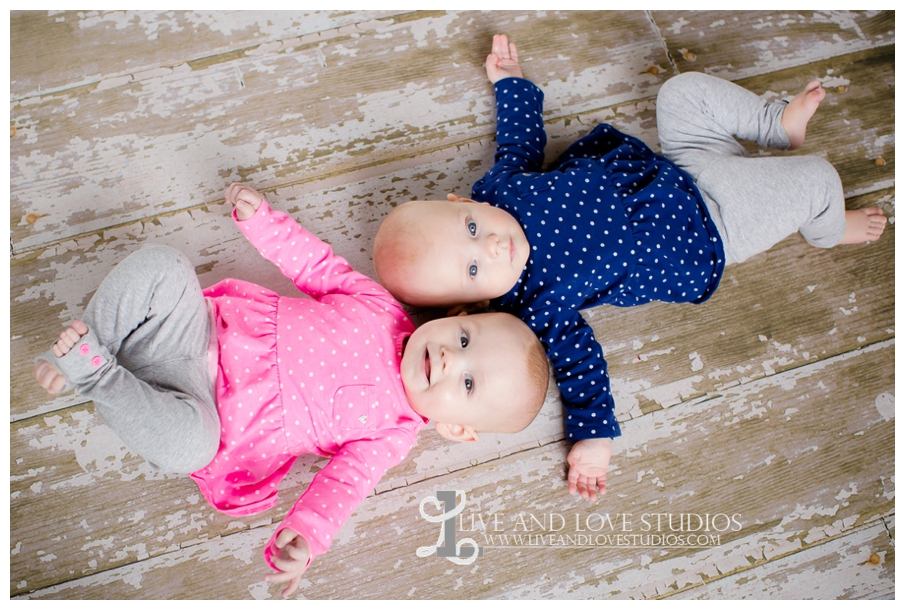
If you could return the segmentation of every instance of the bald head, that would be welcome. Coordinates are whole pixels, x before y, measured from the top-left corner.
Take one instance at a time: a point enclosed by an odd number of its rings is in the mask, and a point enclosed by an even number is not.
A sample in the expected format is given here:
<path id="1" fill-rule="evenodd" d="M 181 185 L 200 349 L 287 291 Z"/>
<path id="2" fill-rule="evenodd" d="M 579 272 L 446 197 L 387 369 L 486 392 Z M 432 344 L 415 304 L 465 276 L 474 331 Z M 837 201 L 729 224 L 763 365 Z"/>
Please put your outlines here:
<path id="1" fill-rule="evenodd" d="M 380 282 L 399 300 L 417 306 L 443 307 L 480 302 L 502 296 L 516 284 L 527 261 L 530 249 L 523 230 L 516 219 L 507 212 L 484 203 L 458 198 L 454 200 L 407 202 L 394 209 L 382 222 L 374 241 L 374 264 Z"/>
<path id="2" fill-rule="evenodd" d="M 420 201 L 412 201 L 401 205 L 393 209 L 382 221 L 374 241 L 374 264 L 379 281 L 398 299 L 411 305 L 422 306 L 426 305 L 417 284 L 412 279 L 420 276 L 418 262 L 425 254 L 425 247 L 429 240 L 426 225 L 419 220 L 429 212 L 428 205 L 432 202 Z"/>

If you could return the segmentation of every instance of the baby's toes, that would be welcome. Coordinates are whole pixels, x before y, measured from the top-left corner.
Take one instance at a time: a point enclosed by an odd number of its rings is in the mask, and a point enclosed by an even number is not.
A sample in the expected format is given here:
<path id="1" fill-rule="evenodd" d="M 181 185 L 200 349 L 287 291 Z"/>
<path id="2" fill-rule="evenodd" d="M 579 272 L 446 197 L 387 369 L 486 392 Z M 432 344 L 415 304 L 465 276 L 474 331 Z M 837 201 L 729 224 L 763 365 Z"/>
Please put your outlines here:
<path id="1" fill-rule="evenodd" d="M 885 218 L 881 218 L 877 219 L 872 219 L 870 229 L 872 233 L 879 237 L 884 231 L 887 223 Z"/>

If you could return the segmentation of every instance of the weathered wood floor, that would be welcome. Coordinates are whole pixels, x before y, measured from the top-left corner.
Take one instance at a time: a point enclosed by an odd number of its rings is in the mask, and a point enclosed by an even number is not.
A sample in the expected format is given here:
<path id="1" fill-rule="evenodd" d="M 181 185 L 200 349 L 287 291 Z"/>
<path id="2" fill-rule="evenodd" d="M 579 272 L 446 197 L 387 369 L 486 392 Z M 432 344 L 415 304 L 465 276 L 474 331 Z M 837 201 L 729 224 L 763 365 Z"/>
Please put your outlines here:
<path id="1" fill-rule="evenodd" d="M 894 13 L 377 12 L 168 13 L 20 12 L 11 13 L 11 456 L 10 596 L 37 598 L 268 598 L 280 591 L 263 583 L 262 544 L 324 460 L 302 458 L 282 487 L 280 507 L 252 518 L 232 519 L 208 507 L 189 478 L 155 474 L 101 423 L 91 403 L 71 394 L 50 400 L 31 379 L 33 359 L 71 319 L 80 315 L 100 280 L 125 255 L 150 241 L 178 246 L 191 258 L 205 287 L 231 275 L 293 294 L 294 288 L 252 250 L 232 224 L 221 194 L 229 181 L 246 180 L 330 243 L 356 267 L 372 275 L 371 243 L 380 219 L 398 202 L 466 192 L 493 161 L 493 93 L 482 69 L 493 32 L 507 33 L 519 46 L 525 75 L 545 89 L 550 158 L 597 122 L 607 121 L 657 147 L 654 99 L 661 84 L 680 71 L 703 71 L 730 79 L 766 97 L 786 96 L 818 77 L 829 91 L 800 153 L 824 156 L 840 170 L 850 207 L 879 205 L 894 217 Z M 586 312 L 608 356 L 624 434 L 615 448 L 606 498 L 594 504 L 567 496 L 560 404 L 553 386 L 542 414 L 525 432 L 455 447 L 426 430 L 408 460 L 389 473 L 304 577 L 298 595 L 310 598 L 886 598 L 894 596 L 894 264 L 895 226 L 891 223 L 879 243 L 819 251 L 795 237 L 741 265 L 729 267 L 715 297 L 702 306 L 653 304 L 625 311 L 606 307 Z M 436 544 L 439 528 L 418 513 L 422 499 L 452 488 L 468 493 L 458 537 L 471 536 L 484 547 L 484 557 L 463 567 L 415 550 Z M 640 535 L 656 533 L 654 514 L 708 517 L 716 541 L 646 547 Z M 564 536 L 544 539 L 488 539 L 501 533 Z M 601 534 L 632 536 L 621 542 Z"/>

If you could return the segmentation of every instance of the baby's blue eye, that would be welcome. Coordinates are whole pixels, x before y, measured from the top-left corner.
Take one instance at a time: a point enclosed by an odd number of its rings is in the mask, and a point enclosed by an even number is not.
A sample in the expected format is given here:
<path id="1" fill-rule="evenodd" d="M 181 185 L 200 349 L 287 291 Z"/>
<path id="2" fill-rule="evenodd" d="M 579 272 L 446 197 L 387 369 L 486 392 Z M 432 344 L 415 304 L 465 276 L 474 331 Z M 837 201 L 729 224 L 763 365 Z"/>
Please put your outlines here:
<path id="1" fill-rule="evenodd" d="M 476 224 L 473 220 L 469 220 L 467 224 L 467 229 L 469 233 L 473 236 L 476 234 Z"/>
<path id="2" fill-rule="evenodd" d="M 461 346 L 464 348 L 468 347 L 469 341 L 468 333 L 463 331 L 460 337 Z"/>
<path id="3" fill-rule="evenodd" d="M 476 264 L 472 263 L 469 267 L 468 270 L 469 276 L 473 278 L 474 277 L 476 276 L 478 270 Z"/>
<path id="4" fill-rule="evenodd" d="M 466 391 L 470 393 L 473 389 L 474 385 L 474 383 L 471 377 L 467 376 L 466 375 L 465 381 L 465 385 Z"/>

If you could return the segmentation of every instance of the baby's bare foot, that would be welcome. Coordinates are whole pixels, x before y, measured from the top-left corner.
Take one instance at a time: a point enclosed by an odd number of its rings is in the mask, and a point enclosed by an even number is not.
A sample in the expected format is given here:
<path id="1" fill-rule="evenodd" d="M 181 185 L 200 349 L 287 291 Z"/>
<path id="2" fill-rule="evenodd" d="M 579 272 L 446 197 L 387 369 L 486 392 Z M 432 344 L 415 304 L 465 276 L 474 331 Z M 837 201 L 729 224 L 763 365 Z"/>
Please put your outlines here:
<path id="1" fill-rule="evenodd" d="M 839 244 L 852 244 L 877 241 L 885 229 L 887 220 L 882 209 L 878 207 L 871 207 L 846 211 L 846 226 L 844 235 Z"/>
<path id="2" fill-rule="evenodd" d="M 46 360 L 40 360 L 36 363 L 34 374 L 37 381 L 49 394 L 56 395 L 66 387 L 66 379 L 52 363 Z M 70 327 L 61 333 L 59 340 L 54 343 L 51 349 L 54 355 L 59 358 L 68 353 L 88 331 L 88 327 L 81 320 L 74 320 Z"/>
<path id="3" fill-rule="evenodd" d="M 807 124 L 826 95 L 826 91 L 822 88 L 819 80 L 814 80 L 809 83 L 802 92 L 795 96 L 786 106 L 781 117 L 781 123 L 786 132 L 790 143 L 789 150 L 794 150 L 800 147 L 805 140 Z"/>

